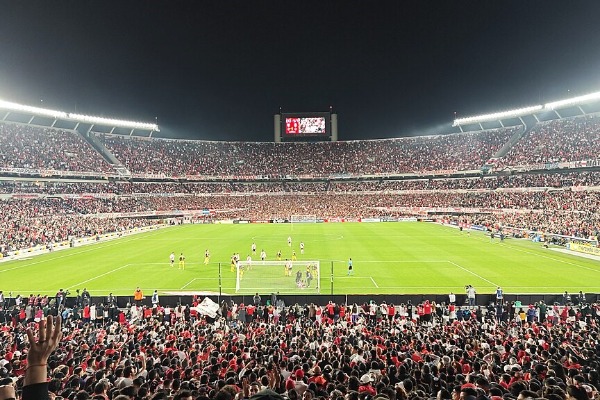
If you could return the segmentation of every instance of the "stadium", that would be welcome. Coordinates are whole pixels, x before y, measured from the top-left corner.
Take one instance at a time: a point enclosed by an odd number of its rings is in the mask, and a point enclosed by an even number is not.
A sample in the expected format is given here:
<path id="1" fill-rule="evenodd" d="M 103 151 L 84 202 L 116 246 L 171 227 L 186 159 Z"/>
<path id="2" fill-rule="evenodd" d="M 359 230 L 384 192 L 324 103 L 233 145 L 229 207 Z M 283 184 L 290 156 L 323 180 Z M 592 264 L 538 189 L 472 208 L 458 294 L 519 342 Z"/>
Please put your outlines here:
<path id="1" fill-rule="evenodd" d="M 286 400 L 547 399 L 600 399 L 599 293 L 600 91 L 577 94 L 517 107 L 509 103 L 494 111 L 446 120 L 453 132 L 425 130 L 383 138 L 346 139 L 343 111 L 298 109 L 273 112 L 269 141 L 175 135 L 156 120 L 120 117 L 131 114 L 126 100 L 119 101 L 119 116 L 22 102 L 0 97 L 0 399 L 105 400 Z M 481 95 L 481 111 L 492 108 Z"/>
<path id="2" fill-rule="evenodd" d="M 546 105 L 453 121 L 464 133 L 381 140 L 260 143 L 162 139 L 157 125 L 81 116 L 3 102 L 2 143 L 5 160 L 2 182 L 3 213 L 10 222 L 2 228 L 3 283 L 9 292 L 54 295 L 59 287 L 73 292 L 85 288 L 101 297 L 111 292 L 128 303 L 136 286 L 168 296 L 217 295 L 219 302 L 223 296 L 279 293 L 293 296 L 321 295 L 321 302 L 333 295 L 436 295 L 440 303 L 450 291 L 464 297 L 464 284 L 475 285 L 485 305 L 500 286 L 513 299 L 530 294 L 541 294 L 550 304 L 559 300 L 564 291 L 592 295 L 600 290 L 595 283 L 597 244 L 597 141 L 600 125 L 595 119 L 600 97 L 597 93 Z M 169 254 L 184 255 L 187 267 L 177 275 L 169 263 Z M 305 263 L 318 262 L 313 288 L 305 286 Z M 239 266 L 229 269 L 233 253 L 243 266 L 249 256 L 254 265 L 240 280 Z M 293 276 L 301 269 L 301 283 L 282 274 L 287 260 L 296 262 Z M 353 258 L 353 276 L 348 276 L 347 261 Z M 116 129 L 131 129 L 131 135 L 114 134 Z M 293 163 L 298 153 L 305 155 L 302 164 Z M 75 273 L 76 265 L 94 265 Z M 36 280 L 22 280 L 24 270 Z M 74 129 L 55 128 L 69 123 Z M 29 158 L 19 157 L 27 147 Z"/>

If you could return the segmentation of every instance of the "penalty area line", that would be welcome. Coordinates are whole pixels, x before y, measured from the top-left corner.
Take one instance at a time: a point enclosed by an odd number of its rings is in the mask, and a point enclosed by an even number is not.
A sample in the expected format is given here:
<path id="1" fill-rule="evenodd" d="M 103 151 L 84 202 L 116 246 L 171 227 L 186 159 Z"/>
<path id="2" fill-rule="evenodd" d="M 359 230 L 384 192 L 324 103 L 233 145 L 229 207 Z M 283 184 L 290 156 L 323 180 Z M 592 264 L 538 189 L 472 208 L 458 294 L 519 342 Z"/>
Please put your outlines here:
<path id="1" fill-rule="evenodd" d="M 115 272 L 128 267 L 132 265 L 133 264 L 125 264 L 125 265 L 106 272 L 91 278 L 70 286 L 71 287 L 78 287 L 84 284 L 92 281 L 97 279 Z"/>
<path id="2" fill-rule="evenodd" d="M 195 280 L 196 282 L 197 278 L 195 278 L 191 280 L 179 289 L 180 290 L 184 289 L 194 282 Z"/>
<path id="3" fill-rule="evenodd" d="M 372 282 L 376 288 L 379 288 L 379 286 L 373 278 L 374 277 L 369 277 Z"/>
<path id="4" fill-rule="evenodd" d="M 499 285 L 493 282 L 474 272 L 452 261 L 447 260 L 449 261 L 447 262 L 463 270 L 492 285 L 496 287 L 499 287 Z"/>

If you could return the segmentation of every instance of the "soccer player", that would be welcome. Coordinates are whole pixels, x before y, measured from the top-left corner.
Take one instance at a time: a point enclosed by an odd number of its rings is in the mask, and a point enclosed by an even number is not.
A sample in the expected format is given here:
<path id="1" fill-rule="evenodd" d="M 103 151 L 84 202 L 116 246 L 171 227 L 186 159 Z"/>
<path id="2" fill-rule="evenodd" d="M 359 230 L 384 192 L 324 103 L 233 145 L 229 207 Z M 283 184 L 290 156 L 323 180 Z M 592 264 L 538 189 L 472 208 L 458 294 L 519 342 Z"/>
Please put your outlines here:
<path id="1" fill-rule="evenodd" d="M 170 258 L 170 266 L 172 267 L 174 266 L 175 258 L 175 254 L 173 251 L 170 255 L 169 260 Z"/>
<path id="2" fill-rule="evenodd" d="M 281 261 L 282 255 L 282 253 L 280 249 L 277 253 L 277 261 Z"/>
<path id="3" fill-rule="evenodd" d="M 296 261 L 297 260 L 297 256 L 295 251 L 293 251 L 292 256 L 292 261 Z"/>
<path id="4" fill-rule="evenodd" d="M 266 252 L 263 250 L 265 249 L 261 250 L 261 252 L 260 256 L 262 261 L 265 261 L 266 259 Z"/>
<path id="5" fill-rule="evenodd" d="M 313 278 L 309 268 L 306 272 L 306 286 L 309 287 L 310 287 L 310 284 Z"/>
<path id="6" fill-rule="evenodd" d="M 297 286 L 298 286 L 302 279 L 302 273 L 299 269 L 296 274 L 296 278 L 295 279 Z"/>
<path id="7" fill-rule="evenodd" d="M 256 244 L 253 242 L 251 246 L 251 249 L 252 255 L 256 255 Z"/>
<path id="8" fill-rule="evenodd" d="M 348 265 L 348 272 L 347 274 L 348 276 L 352 275 L 353 271 L 353 262 L 351 258 L 349 258 Z"/>
<path id="9" fill-rule="evenodd" d="M 251 256 L 249 254 L 246 259 L 247 267 L 248 270 L 251 270 L 252 260 Z"/>
<path id="10" fill-rule="evenodd" d="M 304 253 L 304 243 L 302 242 L 300 242 L 300 251 L 303 256 Z"/>
<path id="11" fill-rule="evenodd" d="M 288 245 L 290 248 L 292 244 L 292 240 L 291 236 L 288 236 L 287 243 L 288 241 Z"/>
<path id="12" fill-rule="evenodd" d="M 179 260 L 178 270 L 179 269 L 185 269 L 185 257 L 183 253 L 180 253 Z"/>
<path id="13" fill-rule="evenodd" d="M 208 265 L 209 263 L 210 257 L 210 253 L 208 249 L 205 250 L 204 259 L 204 265 Z"/>
<path id="14" fill-rule="evenodd" d="M 230 269 L 231 272 L 235 272 L 236 264 L 237 264 L 236 260 L 236 256 L 235 253 L 234 253 L 231 258 Z"/>

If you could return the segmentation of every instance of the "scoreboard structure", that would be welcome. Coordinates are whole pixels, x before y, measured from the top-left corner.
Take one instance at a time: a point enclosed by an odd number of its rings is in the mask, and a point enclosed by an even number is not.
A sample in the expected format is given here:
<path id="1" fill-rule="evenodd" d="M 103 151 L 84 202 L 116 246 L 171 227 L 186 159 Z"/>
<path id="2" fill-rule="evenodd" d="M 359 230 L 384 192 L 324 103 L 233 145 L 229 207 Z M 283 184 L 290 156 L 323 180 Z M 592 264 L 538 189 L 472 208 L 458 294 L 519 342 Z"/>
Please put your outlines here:
<path id="1" fill-rule="evenodd" d="M 274 116 L 274 142 L 309 141 L 337 141 L 338 136 L 337 127 L 337 114 L 330 112 L 304 112 L 300 113 L 279 113 Z"/>

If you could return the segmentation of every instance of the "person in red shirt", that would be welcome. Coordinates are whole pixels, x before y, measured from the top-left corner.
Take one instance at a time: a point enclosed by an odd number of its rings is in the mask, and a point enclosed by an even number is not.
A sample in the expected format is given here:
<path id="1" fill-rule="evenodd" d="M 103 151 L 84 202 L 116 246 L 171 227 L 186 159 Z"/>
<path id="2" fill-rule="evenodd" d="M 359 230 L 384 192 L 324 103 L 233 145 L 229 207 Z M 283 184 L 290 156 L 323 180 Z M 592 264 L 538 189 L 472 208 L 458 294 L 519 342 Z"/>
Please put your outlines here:
<path id="1" fill-rule="evenodd" d="M 368 373 L 361 376 L 360 381 L 361 384 L 358 391 L 360 393 L 365 393 L 371 396 L 375 396 L 377 393 L 375 388 L 373 387 L 372 383 L 374 380 L 370 373 L 369 375 Z"/>
<path id="2" fill-rule="evenodd" d="M 87 305 L 83 308 L 83 312 L 82 314 L 84 323 L 86 323 L 90 322 L 91 315 L 90 311 L 90 307 L 91 306 Z"/>

